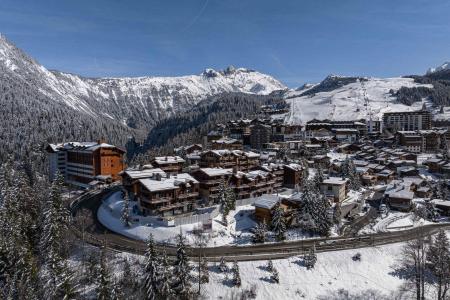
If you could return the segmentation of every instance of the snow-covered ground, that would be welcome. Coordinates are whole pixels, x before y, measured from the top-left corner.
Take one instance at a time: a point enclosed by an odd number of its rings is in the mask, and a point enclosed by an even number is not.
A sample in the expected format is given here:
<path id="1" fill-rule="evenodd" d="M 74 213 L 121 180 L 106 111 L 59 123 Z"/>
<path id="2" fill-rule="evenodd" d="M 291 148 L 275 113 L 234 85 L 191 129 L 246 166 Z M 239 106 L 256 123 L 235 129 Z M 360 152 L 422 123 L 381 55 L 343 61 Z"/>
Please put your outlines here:
<path id="1" fill-rule="evenodd" d="M 400 256 L 403 244 L 394 244 L 392 245 L 334 252 L 319 253 L 317 262 L 314 269 L 308 270 L 303 265 L 301 258 L 297 257 L 273 261 L 274 267 L 278 270 L 280 278 L 279 285 L 270 281 L 270 274 L 265 268 L 267 261 L 239 262 L 240 274 L 242 281 L 242 289 L 249 289 L 254 285 L 257 295 L 256 299 L 315 299 L 319 296 L 340 289 L 346 289 L 354 292 L 374 289 L 386 294 L 397 290 L 404 281 L 394 275 L 396 261 Z M 231 274 L 226 275 L 219 272 L 217 266 L 212 266 L 210 273 L 210 283 L 204 286 L 207 299 L 229 299 L 236 294 L 238 289 L 230 286 Z M 361 255 L 361 261 L 353 261 L 352 258 L 358 251 Z"/>
<path id="2" fill-rule="evenodd" d="M 163 226 L 156 218 L 139 216 L 130 211 L 133 222 L 130 227 L 125 226 L 120 219 L 123 205 L 123 200 L 120 192 L 116 192 L 106 199 L 99 209 L 97 215 L 100 222 L 106 227 L 115 232 L 133 239 L 146 241 L 151 233 L 156 241 L 163 243 L 175 244 L 175 237 L 182 231 L 186 238 L 189 244 L 194 245 L 199 242 L 198 236 L 194 232 L 198 229 L 202 228 L 202 223 L 197 223 L 171 227 Z M 254 209 L 252 205 L 239 206 L 230 212 L 227 218 L 228 222 L 227 227 L 222 221 L 222 213 L 214 218 L 212 224 L 212 231 L 203 235 L 202 241 L 209 247 L 213 247 L 227 245 L 248 245 L 252 243 L 252 236 L 251 229 L 257 224 L 253 217 Z M 297 229 L 289 229 L 286 234 L 286 240 L 298 240 L 316 237 Z M 274 236 L 269 233 L 267 242 L 275 242 Z M 337 236 L 335 228 L 332 228 L 331 236 Z M 130 201 L 130 209 L 137 203 Z"/>
<path id="3" fill-rule="evenodd" d="M 411 107 L 397 102 L 395 97 L 390 94 L 390 90 L 396 91 L 402 87 L 409 87 L 424 86 L 431 87 L 431 85 L 423 85 L 415 83 L 413 78 L 370 78 L 366 81 L 358 81 L 333 90 L 328 92 L 321 92 L 314 95 L 300 96 L 303 91 L 291 91 L 286 95 L 287 101 L 290 105 L 290 111 L 286 116 L 286 122 L 294 124 L 304 124 L 308 121 L 314 119 L 348 120 L 369 119 L 371 115 L 373 119 L 380 120 L 384 112 L 399 111 L 409 111 L 422 109 L 422 102 L 414 103 Z"/>

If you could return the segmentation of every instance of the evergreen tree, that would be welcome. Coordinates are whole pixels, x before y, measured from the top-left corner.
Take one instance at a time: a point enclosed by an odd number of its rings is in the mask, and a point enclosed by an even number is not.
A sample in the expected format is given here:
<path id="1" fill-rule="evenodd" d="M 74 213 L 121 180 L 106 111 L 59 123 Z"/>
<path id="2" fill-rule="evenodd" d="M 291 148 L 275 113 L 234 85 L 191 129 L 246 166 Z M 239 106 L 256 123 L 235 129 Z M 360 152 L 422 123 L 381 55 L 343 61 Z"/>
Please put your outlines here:
<path id="1" fill-rule="evenodd" d="M 203 257 L 200 264 L 200 272 L 201 276 L 200 277 L 200 282 L 204 284 L 209 282 L 209 273 L 208 262 L 205 256 L 203 256 Z"/>
<path id="2" fill-rule="evenodd" d="M 435 185 L 434 189 L 433 190 L 433 194 L 434 198 L 444 200 L 448 200 L 450 197 L 450 193 L 447 185 L 446 180 L 439 180 Z"/>
<path id="3" fill-rule="evenodd" d="M 219 266 L 219 270 L 223 273 L 224 273 L 228 272 L 228 267 L 227 265 L 224 257 L 221 257 L 220 263 Z"/>
<path id="4" fill-rule="evenodd" d="M 156 298 L 158 294 L 159 282 L 159 272 L 160 266 L 158 260 L 158 255 L 156 251 L 153 236 L 154 235 L 150 234 L 147 243 L 147 247 L 145 255 L 146 262 L 145 264 L 144 275 L 145 279 L 144 284 L 144 290 L 145 298 L 149 300 L 157 299 Z"/>
<path id="5" fill-rule="evenodd" d="M 362 184 L 361 183 L 360 177 L 356 170 L 356 168 L 353 162 L 353 161 L 348 158 L 346 158 L 342 165 L 342 176 L 349 179 L 349 185 L 350 189 L 355 190 L 357 191 L 361 189 Z"/>
<path id="6" fill-rule="evenodd" d="M 311 249 L 310 247 L 308 254 L 307 253 L 304 257 L 304 263 L 306 267 L 308 270 L 314 268 L 315 264 L 317 260 L 317 257 L 315 253 L 315 247 L 314 245 Z"/>
<path id="7" fill-rule="evenodd" d="M 341 223 L 342 213 L 341 209 L 341 205 L 338 203 L 336 203 L 333 209 L 333 223 L 337 225 L 340 225 Z"/>
<path id="8" fill-rule="evenodd" d="M 123 290 L 122 289 L 122 285 L 118 282 L 114 280 L 112 284 L 111 299 L 112 300 L 125 300 L 125 295 Z"/>
<path id="9" fill-rule="evenodd" d="M 74 274 L 70 269 L 67 263 L 68 262 L 64 262 L 61 269 L 61 273 L 58 284 L 57 288 L 58 292 L 57 294 L 58 294 L 57 298 L 59 299 L 68 300 L 77 299 L 78 294 L 77 291 L 76 287 L 74 284 Z"/>
<path id="10" fill-rule="evenodd" d="M 276 268 L 272 268 L 271 273 L 271 277 L 272 281 L 276 282 L 274 283 L 279 283 L 279 274 Z"/>
<path id="11" fill-rule="evenodd" d="M 267 227 L 265 223 L 259 223 L 255 225 L 255 226 L 252 230 L 252 235 L 253 233 L 252 239 L 253 243 L 263 243 L 266 241 L 267 237 Z"/>
<path id="12" fill-rule="evenodd" d="M 101 250 L 100 255 L 99 268 L 98 272 L 97 285 L 97 299 L 100 300 L 110 300 L 111 298 L 111 290 L 112 292 L 111 280 L 109 270 L 106 259 L 106 246 L 104 245 Z"/>
<path id="13" fill-rule="evenodd" d="M 129 199 L 128 194 L 125 190 L 122 194 L 123 194 L 123 204 L 121 214 L 121 220 L 125 226 L 129 227 L 131 224 L 130 210 L 129 203 Z"/>
<path id="14" fill-rule="evenodd" d="M 286 235 L 286 223 L 284 215 L 284 211 L 281 207 L 280 204 L 277 204 L 272 215 L 272 229 L 275 234 L 275 236 L 278 241 L 282 241 L 286 238 L 285 233 Z"/>
<path id="15" fill-rule="evenodd" d="M 239 267 L 237 261 L 235 261 L 232 268 L 233 280 L 234 285 L 240 287 L 241 285 L 241 280 L 240 276 Z"/>
<path id="16" fill-rule="evenodd" d="M 166 251 L 163 251 L 162 255 L 161 264 L 161 272 L 159 290 L 159 294 L 162 299 L 170 299 L 174 297 L 174 292 L 172 289 L 171 273 L 170 266 L 168 262 Z"/>
<path id="17" fill-rule="evenodd" d="M 267 270 L 270 272 L 272 272 L 273 268 L 274 268 L 272 260 L 269 260 L 267 266 Z"/>
<path id="18" fill-rule="evenodd" d="M 191 276 L 190 271 L 191 273 L 191 268 L 189 258 L 186 251 L 185 239 L 181 232 L 177 237 L 177 251 L 176 260 L 174 264 L 174 285 L 175 283 L 174 289 L 178 296 L 182 298 L 188 298 L 191 293 Z"/>
<path id="19" fill-rule="evenodd" d="M 40 244 L 44 265 L 43 279 L 44 281 L 44 291 L 46 298 L 53 299 L 59 295 L 58 284 L 64 274 L 64 270 L 62 253 L 63 249 L 62 243 L 68 224 L 68 213 L 63 203 L 61 192 L 63 184 L 63 177 L 58 173 L 52 184 L 49 196 L 44 208 L 43 217 L 43 227 Z"/>
<path id="20" fill-rule="evenodd" d="M 436 280 L 437 288 L 437 299 L 440 300 L 446 299 L 447 292 L 450 286 L 450 243 L 444 230 L 440 230 L 436 237 L 435 237 L 428 250 L 427 255 L 427 259 L 431 272 L 434 276 Z"/>
<path id="21" fill-rule="evenodd" d="M 313 180 L 314 186 L 317 190 L 320 190 L 321 185 L 324 179 L 324 176 L 323 171 L 321 166 L 320 165 L 316 168 L 316 172 L 312 180 Z"/>

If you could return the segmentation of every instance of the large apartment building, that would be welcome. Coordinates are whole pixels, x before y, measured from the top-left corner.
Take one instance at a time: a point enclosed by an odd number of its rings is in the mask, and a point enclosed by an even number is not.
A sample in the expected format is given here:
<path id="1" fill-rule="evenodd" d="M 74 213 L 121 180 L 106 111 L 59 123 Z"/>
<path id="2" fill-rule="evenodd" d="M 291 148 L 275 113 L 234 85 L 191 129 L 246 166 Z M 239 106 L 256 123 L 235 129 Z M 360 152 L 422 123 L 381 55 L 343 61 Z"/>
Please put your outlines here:
<path id="1" fill-rule="evenodd" d="M 388 112 L 383 114 L 383 131 L 387 131 L 393 134 L 399 131 L 406 131 L 423 130 L 430 129 L 432 124 L 432 116 L 430 112 L 426 110 L 421 110 L 417 111 L 390 112 Z"/>
<path id="2" fill-rule="evenodd" d="M 86 188 L 89 184 L 97 180 L 106 181 L 115 181 L 119 179 L 119 174 L 125 167 L 123 156 L 125 152 L 122 148 L 99 141 L 95 142 L 71 142 L 56 144 L 49 144 L 46 149 L 48 154 L 49 164 L 49 172 L 50 180 L 53 180 L 58 172 L 63 175 L 66 183 Z"/>

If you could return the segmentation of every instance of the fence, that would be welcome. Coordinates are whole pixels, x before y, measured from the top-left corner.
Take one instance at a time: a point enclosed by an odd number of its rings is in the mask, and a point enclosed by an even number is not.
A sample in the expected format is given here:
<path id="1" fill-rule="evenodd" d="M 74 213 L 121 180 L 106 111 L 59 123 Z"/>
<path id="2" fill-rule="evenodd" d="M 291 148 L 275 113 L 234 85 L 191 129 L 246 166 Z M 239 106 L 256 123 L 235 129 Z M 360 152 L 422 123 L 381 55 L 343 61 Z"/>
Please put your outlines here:
<path id="1" fill-rule="evenodd" d="M 219 206 L 217 206 L 214 210 L 208 213 L 201 214 L 188 216 L 183 217 L 175 218 L 174 223 L 175 221 L 175 226 L 182 225 L 191 224 L 200 222 L 204 222 L 208 221 L 208 220 L 216 217 L 219 213 Z"/>

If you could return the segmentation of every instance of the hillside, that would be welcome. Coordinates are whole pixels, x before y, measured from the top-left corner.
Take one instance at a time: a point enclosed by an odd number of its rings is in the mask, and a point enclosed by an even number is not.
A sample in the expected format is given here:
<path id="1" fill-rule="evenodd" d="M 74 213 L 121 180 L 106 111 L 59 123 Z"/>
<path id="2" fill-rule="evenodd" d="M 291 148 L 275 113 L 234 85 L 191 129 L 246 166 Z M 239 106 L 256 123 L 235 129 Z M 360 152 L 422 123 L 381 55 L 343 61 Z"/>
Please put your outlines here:
<path id="1" fill-rule="evenodd" d="M 41 148 L 45 142 L 76 140 L 94 140 L 102 137 L 115 144 L 124 145 L 130 136 L 143 140 L 148 132 L 156 123 L 166 118 L 187 111 L 194 105 L 212 96 L 236 92 L 252 95 L 265 95 L 277 90 L 285 89 L 284 85 L 267 75 L 249 69 L 230 67 L 223 71 L 206 70 L 202 74 L 177 77 L 98 78 L 85 78 L 77 75 L 56 71 L 50 71 L 7 40 L 5 36 L 0 35 L 0 128 L 0 161 L 4 160 L 6 156 L 13 155 L 17 158 L 29 158 L 31 152 Z"/>
<path id="2" fill-rule="evenodd" d="M 308 121 L 314 119 L 348 120 L 363 119 L 380 119 L 384 112 L 403 110 L 416 110 L 422 108 L 422 102 L 416 102 L 411 105 L 407 105 L 402 103 L 397 100 L 396 92 L 403 87 L 408 88 L 418 87 L 433 88 L 432 84 L 421 84 L 416 82 L 411 78 L 370 78 L 344 77 L 335 76 L 325 78 L 326 86 L 323 82 L 317 85 L 309 86 L 303 89 L 285 93 L 285 99 L 290 104 L 291 110 L 286 116 L 286 121 L 290 123 L 304 124 Z M 333 80 L 336 84 L 332 85 Z"/>

